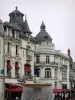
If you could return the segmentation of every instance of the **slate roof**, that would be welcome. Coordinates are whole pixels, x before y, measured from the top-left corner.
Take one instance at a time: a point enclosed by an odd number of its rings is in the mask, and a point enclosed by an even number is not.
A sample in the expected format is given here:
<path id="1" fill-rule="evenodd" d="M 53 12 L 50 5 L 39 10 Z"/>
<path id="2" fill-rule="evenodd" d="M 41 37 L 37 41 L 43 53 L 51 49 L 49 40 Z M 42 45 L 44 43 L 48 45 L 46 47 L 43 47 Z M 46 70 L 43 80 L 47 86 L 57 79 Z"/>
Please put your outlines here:
<path id="1" fill-rule="evenodd" d="M 31 33 L 28 23 L 26 18 L 25 21 L 23 24 L 23 31 L 26 33 L 30 33 L 31 35 L 32 31 Z"/>
<path id="2" fill-rule="evenodd" d="M 52 38 L 50 36 L 46 31 L 45 29 L 46 27 L 44 23 L 42 22 L 41 26 L 40 27 L 40 31 L 36 36 L 35 38 L 37 43 L 47 40 L 51 42 L 52 42 Z"/>
<path id="3" fill-rule="evenodd" d="M 24 14 L 18 10 L 17 11 L 18 7 L 15 8 L 17 9 L 13 11 L 8 15 L 10 16 L 12 14 L 19 14 L 23 16 L 24 16 Z"/>

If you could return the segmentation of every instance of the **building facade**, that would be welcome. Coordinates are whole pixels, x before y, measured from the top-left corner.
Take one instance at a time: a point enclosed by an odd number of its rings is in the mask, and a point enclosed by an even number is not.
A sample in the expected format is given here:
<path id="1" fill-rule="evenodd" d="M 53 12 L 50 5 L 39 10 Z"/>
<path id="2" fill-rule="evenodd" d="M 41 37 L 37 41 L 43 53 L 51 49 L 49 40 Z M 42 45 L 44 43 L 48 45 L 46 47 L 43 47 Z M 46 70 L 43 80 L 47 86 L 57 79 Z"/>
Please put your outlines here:
<path id="1" fill-rule="evenodd" d="M 37 70 L 37 74 L 36 77 L 41 81 L 39 82 L 46 83 L 51 83 L 53 89 L 56 88 L 70 88 L 70 69 L 71 71 L 70 62 L 70 57 L 69 53 L 70 51 L 68 49 L 68 54 L 63 54 L 60 50 L 56 50 L 55 47 L 54 42 L 53 44 L 51 36 L 46 32 L 46 27 L 43 21 L 40 27 L 40 32 L 36 35 L 35 39 L 32 35 L 32 31 L 31 33 L 27 20 L 26 15 L 25 18 L 25 22 L 23 18 L 24 16 L 24 14 L 18 10 L 17 6 L 15 10 L 9 14 L 9 22 L 5 22 L 2 24 L 1 24 L 2 22 L 0 22 L 0 58 L 0 67 L 1 69 L 0 76 L 4 75 L 5 77 L 5 80 L 4 80 L 6 84 L 11 83 L 17 83 L 18 78 L 24 76 L 22 75 L 27 75 L 29 72 L 33 77 L 36 69 Z M 2 32 L 6 33 L 5 34 L 4 37 L 6 38 L 3 38 L 3 36 Z M 3 74 L 3 68 L 5 73 L 6 74 Z"/>
<path id="2" fill-rule="evenodd" d="M 3 100 L 4 98 L 4 87 L 5 83 L 4 78 L 4 67 L 3 69 L 4 65 L 4 49 L 5 51 L 4 46 L 4 39 L 5 35 L 4 31 L 3 24 L 2 20 L 0 20 L 0 99 Z"/>
<path id="3" fill-rule="evenodd" d="M 36 35 L 35 40 L 36 38 L 36 44 L 35 59 L 35 69 L 37 69 L 39 73 L 38 73 L 37 77 L 39 77 L 40 81 L 46 83 L 50 83 L 52 84 L 52 88 L 69 88 L 70 84 L 69 86 L 69 64 L 70 66 L 69 62 L 69 58 L 68 54 L 64 55 L 66 54 L 61 53 L 61 51 L 57 50 L 55 50 L 55 46 L 52 42 L 52 38 L 50 36 L 46 31 L 46 27 L 44 23 L 42 22 L 41 26 L 40 27 L 40 32 Z"/>
<path id="4" fill-rule="evenodd" d="M 4 30 L 6 34 L 5 35 L 5 77 L 6 75 L 5 81 L 6 83 L 10 82 L 9 83 L 13 82 L 11 83 L 17 83 L 17 79 L 20 77 L 22 77 L 25 73 L 26 75 L 26 67 L 30 67 L 30 70 L 32 71 L 30 71 L 33 76 L 34 74 L 34 53 L 35 45 L 35 41 L 31 34 L 32 34 L 32 33 L 29 28 L 28 23 L 26 18 L 24 22 L 23 18 L 24 14 L 22 13 L 16 8 L 16 10 L 15 10 L 9 14 L 9 22 L 4 22 Z M 27 70 L 29 70 L 28 68 Z"/>

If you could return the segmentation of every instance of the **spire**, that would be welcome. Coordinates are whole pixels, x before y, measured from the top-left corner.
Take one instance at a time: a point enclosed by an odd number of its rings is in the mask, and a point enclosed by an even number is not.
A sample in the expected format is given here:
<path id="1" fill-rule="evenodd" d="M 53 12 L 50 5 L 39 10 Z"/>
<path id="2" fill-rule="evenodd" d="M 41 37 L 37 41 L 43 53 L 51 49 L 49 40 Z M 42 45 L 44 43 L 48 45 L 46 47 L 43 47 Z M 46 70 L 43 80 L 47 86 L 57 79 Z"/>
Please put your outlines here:
<path id="1" fill-rule="evenodd" d="M 24 32 L 30 33 L 31 35 L 32 31 L 31 33 L 27 20 L 26 14 L 25 13 L 25 17 L 24 28 Z"/>
<path id="2" fill-rule="evenodd" d="M 45 27 L 46 27 L 43 21 L 42 22 L 42 23 L 40 27 L 40 29 L 45 31 Z"/>
<path id="3" fill-rule="evenodd" d="M 18 9 L 17 5 L 16 8 L 15 6 L 16 10 Z"/>

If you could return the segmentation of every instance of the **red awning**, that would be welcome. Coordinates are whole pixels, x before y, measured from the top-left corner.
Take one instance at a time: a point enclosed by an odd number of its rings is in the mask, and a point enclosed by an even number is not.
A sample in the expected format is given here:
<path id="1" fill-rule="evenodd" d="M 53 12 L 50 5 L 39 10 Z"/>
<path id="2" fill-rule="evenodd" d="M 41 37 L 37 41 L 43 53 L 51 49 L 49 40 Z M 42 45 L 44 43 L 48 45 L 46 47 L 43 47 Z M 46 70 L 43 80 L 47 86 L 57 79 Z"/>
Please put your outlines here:
<path id="1" fill-rule="evenodd" d="M 5 83 L 12 87 L 21 87 L 23 85 L 16 83 Z"/>
<path id="2" fill-rule="evenodd" d="M 53 89 L 53 93 L 62 93 L 63 91 L 63 89 Z"/>
<path id="3" fill-rule="evenodd" d="M 11 65 L 9 64 L 11 63 L 7 63 L 7 67 L 8 69 L 12 69 Z"/>
<path id="4" fill-rule="evenodd" d="M 28 72 L 31 72 L 31 68 L 30 64 L 25 64 L 24 66 L 24 70 Z"/>
<path id="5" fill-rule="evenodd" d="M 18 63 L 16 63 L 15 66 L 16 69 L 19 69 L 20 68 Z"/>
<path id="6" fill-rule="evenodd" d="M 22 90 L 22 88 L 7 88 L 6 87 L 5 92 L 21 92 Z"/>
<path id="7" fill-rule="evenodd" d="M 69 92 L 71 90 L 69 89 L 53 89 L 53 93 L 63 93 L 64 91 Z"/>

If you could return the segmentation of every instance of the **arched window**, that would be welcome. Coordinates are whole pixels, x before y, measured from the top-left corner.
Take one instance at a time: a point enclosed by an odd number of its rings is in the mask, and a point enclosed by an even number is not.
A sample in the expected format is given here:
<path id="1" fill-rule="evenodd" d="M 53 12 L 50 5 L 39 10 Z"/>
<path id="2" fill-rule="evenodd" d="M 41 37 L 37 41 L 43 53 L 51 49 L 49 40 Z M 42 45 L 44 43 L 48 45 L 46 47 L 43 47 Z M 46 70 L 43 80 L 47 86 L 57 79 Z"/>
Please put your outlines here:
<path id="1" fill-rule="evenodd" d="M 50 68 L 46 68 L 45 71 L 45 78 L 51 78 L 51 69 Z"/>
<path id="2" fill-rule="evenodd" d="M 40 68 L 37 68 L 38 72 L 37 77 L 40 77 Z"/>
<path id="3" fill-rule="evenodd" d="M 18 79 L 19 75 L 19 70 L 20 66 L 19 68 L 19 63 L 17 62 L 15 62 L 15 75 Z"/>
<path id="4" fill-rule="evenodd" d="M 12 69 L 11 65 L 11 61 L 9 60 L 7 60 L 7 76 L 10 77 L 11 77 L 11 69 Z"/>

